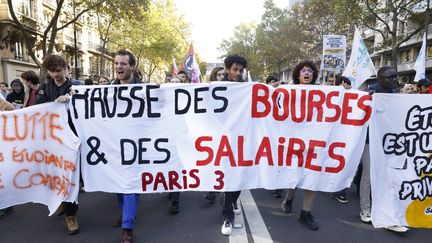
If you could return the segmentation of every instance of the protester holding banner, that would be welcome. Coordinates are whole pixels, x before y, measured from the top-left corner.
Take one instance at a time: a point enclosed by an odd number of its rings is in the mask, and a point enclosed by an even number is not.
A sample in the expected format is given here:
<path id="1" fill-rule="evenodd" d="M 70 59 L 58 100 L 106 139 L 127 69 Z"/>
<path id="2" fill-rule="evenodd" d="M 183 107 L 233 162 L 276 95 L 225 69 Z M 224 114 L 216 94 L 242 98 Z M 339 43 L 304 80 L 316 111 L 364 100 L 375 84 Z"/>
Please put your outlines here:
<path id="1" fill-rule="evenodd" d="M 307 85 L 314 85 L 318 77 L 318 70 L 315 64 L 311 61 L 305 61 L 298 63 L 294 68 L 292 73 L 294 84 Z M 318 230 L 319 228 L 318 224 L 315 222 L 311 212 L 316 193 L 316 191 L 304 190 L 304 194 L 303 205 L 301 212 L 299 221 L 305 226 L 309 229 L 314 230 Z M 294 198 L 295 189 L 289 189 L 282 203 L 282 208 L 283 212 L 287 214 L 291 213 L 292 209 L 292 203 Z"/>
<path id="2" fill-rule="evenodd" d="M 223 210 L 223 215 L 224 219 L 221 231 L 222 235 L 230 235 L 234 226 L 234 221 L 235 214 L 240 214 L 241 212 L 237 205 L 237 201 L 240 195 L 241 191 L 223 192 L 221 199 L 221 203 Z M 225 67 L 225 73 L 223 81 L 240 82 L 245 82 L 242 78 L 243 72 L 247 66 L 247 62 L 245 58 L 239 55 L 233 54 L 226 57 L 224 61 Z M 240 225 L 235 225 L 237 227 L 243 227 Z"/>
<path id="3" fill-rule="evenodd" d="M 36 100 L 36 104 L 40 104 L 53 101 L 63 102 L 67 102 L 69 99 L 69 93 L 70 93 L 72 84 L 70 79 L 67 76 L 68 65 L 65 59 L 58 55 L 51 54 L 44 58 L 43 65 L 48 71 L 48 73 L 52 78 L 45 83 L 40 86 L 37 95 Z M 60 217 L 63 213 L 67 213 L 65 218 L 68 231 L 69 234 L 73 234 L 78 233 L 79 229 L 79 225 L 76 216 L 78 209 L 78 205 L 75 201 L 74 203 L 68 202 L 63 202 L 55 213 Z"/>
<path id="4" fill-rule="evenodd" d="M 113 222 L 113 226 L 121 226 L 122 230 L 121 242 L 133 242 L 133 232 L 134 224 L 136 216 L 136 212 L 138 201 L 138 194 L 117 194 L 119 205 L 122 210 L 122 215 Z M 116 85 L 137 84 L 143 83 L 136 74 L 134 76 L 135 65 L 136 67 L 136 58 L 132 52 L 123 49 L 116 52 L 115 56 L 114 65 L 117 76 L 117 80 L 114 80 L 112 84 Z"/>
<path id="5" fill-rule="evenodd" d="M 371 192 L 370 175 L 370 156 L 369 139 L 368 135 L 365 145 L 361 159 L 363 168 L 360 186 L 360 219 L 365 223 L 371 223 L 371 200 L 370 196 Z M 374 93 L 397 93 L 396 90 L 398 76 L 397 71 L 393 68 L 389 66 L 383 66 L 378 70 L 377 75 L 377 83 L 371 84 L 369 87 L 369 92 L 373 94 Z M 407 232 L 409 228 L 401 226 L 391 226 L 386 228 L 391 231 L 400 232 Z"/>
<path id="6" fill-rule="evenodd" d="M 3 111 L 11 111 L 15 109 L 14 106 L 7 101 L 2 99 L 0 99 L 0 112 Z M 13 206 L 5 208 L 4 209 L 0 209 L 0 219 L 5 217 L 13 213 L 14 213 Z"/>

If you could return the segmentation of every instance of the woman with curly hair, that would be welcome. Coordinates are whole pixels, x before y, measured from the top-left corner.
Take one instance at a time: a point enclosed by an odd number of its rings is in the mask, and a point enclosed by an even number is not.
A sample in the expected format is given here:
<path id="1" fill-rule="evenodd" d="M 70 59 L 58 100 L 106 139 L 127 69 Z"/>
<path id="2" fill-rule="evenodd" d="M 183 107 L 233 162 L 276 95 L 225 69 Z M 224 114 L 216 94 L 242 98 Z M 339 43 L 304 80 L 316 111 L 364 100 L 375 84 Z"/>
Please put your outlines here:
<path id="1" fill-rule="evenodd" d="M 318 77 L 318 70 L 315 64 L 311 61 L 302 61 L 295 66 L 292 73 L 294 84 L 307 85 L 311 85 L 315 84 Z M 311 212 L 316 193 L 316 191 L 304 190 L 304 195 L 303 204 L 299 220 L 303 225 L 309 229 L 314 230 L 318 230 L 319 226 L 314 220 L 313 215 L 312 217 Z M 283 212 L 287 214 L 291 213 L 293 198 L 294 200 L 295 189 L 288 189 L 287 193 L 282 203 L 282 208 Z"/>

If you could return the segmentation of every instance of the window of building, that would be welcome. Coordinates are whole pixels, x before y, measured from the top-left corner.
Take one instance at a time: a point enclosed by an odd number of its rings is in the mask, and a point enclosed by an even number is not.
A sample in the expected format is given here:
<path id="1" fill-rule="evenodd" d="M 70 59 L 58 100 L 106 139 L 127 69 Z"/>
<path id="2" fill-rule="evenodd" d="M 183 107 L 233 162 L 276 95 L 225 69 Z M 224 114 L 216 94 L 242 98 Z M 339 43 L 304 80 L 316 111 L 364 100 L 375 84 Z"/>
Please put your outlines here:
<path id="1" fill-rule="evenodd" d="M 15 59 L 20 60 L 24 60 L 24 44 L 22 39 L 19 39 L 15 44 Z"/>
<path id="2" fill-rule="evenodd" d="M 429 59 L 432 58 L 432 46 L 428 46 L 427 51 L 427 57 L 425 58 Z"/>
<path id="3" fill-rule="evenodd" d="M 411 50 L 405 50 L 407 51 L 402 51 L 401 56 L 401 62 L 403 63 L 407 62 L 411 62 L 412 60 Z"/>

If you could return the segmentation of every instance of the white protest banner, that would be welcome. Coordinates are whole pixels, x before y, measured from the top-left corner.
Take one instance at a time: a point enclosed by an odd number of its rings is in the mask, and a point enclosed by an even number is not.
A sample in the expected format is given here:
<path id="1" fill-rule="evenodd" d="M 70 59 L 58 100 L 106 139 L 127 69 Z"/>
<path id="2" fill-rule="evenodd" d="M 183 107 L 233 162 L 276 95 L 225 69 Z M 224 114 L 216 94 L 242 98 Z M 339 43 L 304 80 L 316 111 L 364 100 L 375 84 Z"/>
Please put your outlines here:
<path id="1" fill-rule="evenodd" d="M 346 90 L 340 87 L 285 85 L 275 89 L 266 85 L 257 83 L 214 82 L 210 84 L 170 84 L 161 86 L 151 85 L 105 86 L 96 87 L 78 86 L 70 104 L 72 118 L 82 143 L 82 173 L 86 190 L 125 193 L 141 193 L 171 191 L 231 191 L 256 188 L 292 188 L 297 187 L 319 191 L 337 191 L 350 186 L 359 161 L 371 112 L 371 97 L 366 92 Z"/>
<path id="2" fill-rule="evenodd" d="M 346 56 L 346 37 L 339 35 L 323 35 L 323 55 L 321 68 L 322 70 L 333 71 L 339 72 L 345 68 Z"/>
<path id="3" fill-rule="evenodd" d="M 416 82 L 420 80 L 420 79 L 424 79 L 426 76 L 425 71 L 426 73 L 426 34 L 423 35 L 422 45 L 415 63 L 414 65 L 414 69 L 416 72 L 416 74 L 414 80 Z"/>
<path id="4" fill-rule="evenodd" d="M 361 37 L 360 32 L 356 26 L 352 47 L 350 59 L 344 72 L 343 71 L 343 76 L 348 77 L 351 81 L 351 85 L 353 89 L 358 89 L 362 84 L 366 80 L 373 75 L 376 75 L 376 71 L 373 63 L 369 55 L 366 45 Z"/>
<path id="5" fill-rule="evenodd" d="M 428 95 L 398 94 L 374 94 L 373 100 L 374 108 L 370 129 L 370 137 L 369 141 L 371 157 L 372 215 L 372 223 L 376 228 L 397 225 L 415 227 L 423 227 L 432 228 L 432 96 Z"/>
<path id="6" fill-rule="evenodd" d="M 0 208 L 31 202 L 39 203 L 47 205 L 52 215 L 62 201 L 74 202 L 77 198 L 79 189 L 79 154 L 78 150 L 80 145 L 79 139 L 73 133 L 69 127 L 66 105 L 54 102 L 9 112 L 1 112 L 0 125 L 1 136 L 0 161 Z"/>

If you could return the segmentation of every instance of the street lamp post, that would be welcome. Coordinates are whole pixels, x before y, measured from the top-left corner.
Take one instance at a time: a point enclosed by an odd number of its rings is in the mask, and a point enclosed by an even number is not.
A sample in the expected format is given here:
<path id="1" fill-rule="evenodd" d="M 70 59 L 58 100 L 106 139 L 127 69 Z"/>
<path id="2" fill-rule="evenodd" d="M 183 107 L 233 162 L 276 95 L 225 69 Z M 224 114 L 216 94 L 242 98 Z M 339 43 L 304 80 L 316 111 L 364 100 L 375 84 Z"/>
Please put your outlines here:
<path id="1" fill-rule="evenodd" d="M 428 45 L 428 27 L 429 23 L 430 7 L 430 0 L 427 1 L 427 6 L 425 14 L 425 31 L 426 41 L 425 45 L 426 51 L 428 48 L 427 49 Z M 427 54 L 427 50 L 426 52 Z"/>
<path id="2" fill-rule="evenodd" d="M 73 24 L 74 32 L 74 53 L 75 71 L 75 79 L 79 80 L 79 75 L 78 60 L 77 40 L 77 33 L 76 22 L 75 20 Z M 73 1 L 73 13 L 75 19 L 76 14 L 76 10 L 75 1 Z"/>

